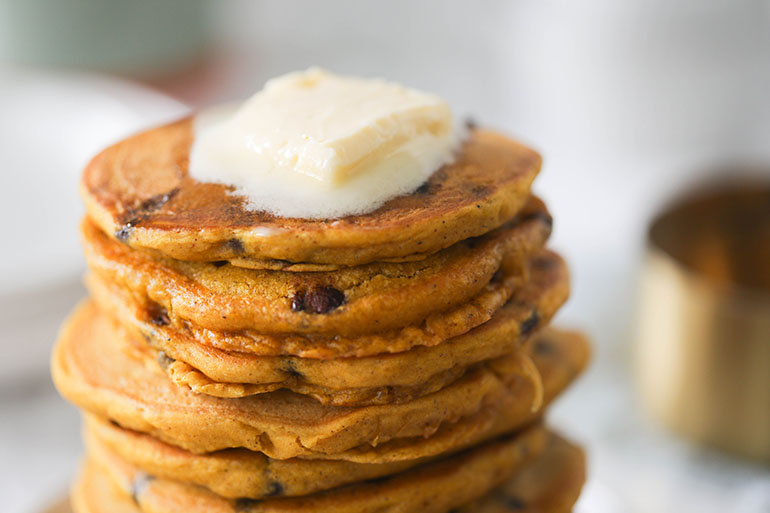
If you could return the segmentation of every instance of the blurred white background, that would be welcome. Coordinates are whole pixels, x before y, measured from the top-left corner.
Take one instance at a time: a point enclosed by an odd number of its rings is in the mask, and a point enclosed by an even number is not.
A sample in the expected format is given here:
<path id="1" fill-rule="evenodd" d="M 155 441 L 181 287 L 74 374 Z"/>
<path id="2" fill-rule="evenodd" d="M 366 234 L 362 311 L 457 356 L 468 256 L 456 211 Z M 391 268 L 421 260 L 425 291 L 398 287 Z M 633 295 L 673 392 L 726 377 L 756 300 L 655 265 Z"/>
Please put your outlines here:
<path id="1" fill-rule="evenodd" d="M 636 410 L 629 363 L 638 270 L 648 218 L 673 194 L 712 171 L 746 163 L 770 164 L 770 3 L 766 0 L 478 1 L 245 0 L 211 1 L 0 0 L 0 220 L 4 237 L 0 275 L 0 413 L 0 479 L 5 511 L 30 513 L 66 488 L 79 450 L 76 410 L 57 398 L 47 378 L 47 357 L 57 326 L 81 292 L 78 282 L 82 265 L 75 226 L 81 212 L 76 195 L 77 173 L 87 158 L 110 140 L 185 111 L 179 101 L 195 107 L 248 96 L 269 77 L 317 64 L 342 73 L 384 77 L 439 94 L 449 100 L 458 116 L 470 116 L 530 143 L 544 154 L 546 164 L 535 189 L 546 198 L 557 222 L 553 244 L 569 258 L 574 276 L 573 298 L 557 321 L 587 328 L 596 341 L 596 358 L 590 373 L 554 408 L 553 423 L 589 445 L 592 479 L 582 504 L 584 512 L 770 512 L 770 470 L 688 445 L 647 424 Z M 102 76 L 106 71 L 132 81 Z"/>

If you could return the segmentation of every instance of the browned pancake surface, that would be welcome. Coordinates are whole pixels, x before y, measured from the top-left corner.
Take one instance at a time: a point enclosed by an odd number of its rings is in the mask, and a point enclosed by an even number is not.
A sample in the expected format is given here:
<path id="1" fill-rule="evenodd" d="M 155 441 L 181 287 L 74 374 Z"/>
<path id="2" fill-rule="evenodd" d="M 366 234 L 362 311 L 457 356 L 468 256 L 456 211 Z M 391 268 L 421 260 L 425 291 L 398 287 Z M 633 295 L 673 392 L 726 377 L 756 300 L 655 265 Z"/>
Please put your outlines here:
<path id="1" fill-rule="evenodd" d="M 271 459 L 261 453 L 242 449 L 229 449 L 206 454 L 196 454 L 165 443 L 148 435 L 122 428 L 112 423 L 87 414 L 86 418 L 85 439 L 87 447 L 96 446 L 94 450 L 109 450 L 128 463 L 153 476 L 196 484 L 206 487 L 222 497 L 233 498 L 249 497 L 256 498 L 272 495 L 293 496 L 304 495 L 350 483 L 372 479 L 393 474 L 426 462 L 427 458 L 377 464 L 371 464 L 332 460 L 310 460 L 295 458 L 284 460 Z"/>
<path id="2" fill-rule="evenodd" d="M 257 500 L 239 499 L 225 499 L 203 488 L 161 478 L 147 479 L 147 475 L 108 451 L 101 451 L 99 447 L 90 447 L 89 458 L 125 492 L 132 493 L 140 508 L 148 512 L 227 513 L 307 512 L 320 513 L 373 513 L 398 512 L 402 513 L 443 512 L 481 496 L 505 480 L 541 452 L 548 434 L 541 426 L 534 426 L 521 433 L 496 439 L 463 452 L 409 469 L 403 472 L 368 482 L 358 482 L 306 496 L 290 497 L 272 496 Z M 136 485 L 138 477 L 141 485 Z"/>
<path id="3" fill-rule="evenodd" d="M 206 451 L 239 446 L 261 451 L 276 458 L 285 458 L 316 453 L 334 454 L 362 445 L 376 445 L 395 438 L 430 436 L 445 422 L 455 422 L 499 401 L 514 385 L 518 376 L 526 376 L 529 368 L 526 355 L 521 352 L 512 353 L 472 370 L 450 385 L 432 394 L 402 404 L 355 407 L 327 407 L 308 397 L 283 390 L 239 399 L 228 399 L 199 395 L 172 384 L 158 367 L 138 353 L 108 318 L 100 314 L 89 302 L 78 309 L 64 333 L 54 357 L 53 375 L 60 390 L 66 397 L 85 409 L 140 431 L 146 431 L 195 451 Z"/>
<path id="4" fill-rule="evenodd" d="M 511 479 L 482 498 L 456 511 L 456 513 L 569 513 L 577 501 L 586 478 L 586 458 L 582 449 L 558 435 L 552 434 L 543 453 L 527 465 Z"/>
<path id="5" fill-rule="evenodd" d="M 161 326 L 146 317 L 131 295 L 106 285 L 102 281 L 89 279 L 89 288 L 95 301 L 103 312 L 121 321 L 121 325 L 129 329 L 131 338 L 143 347 L 146 340 L 152 348 L 163 353 L 159 360 L 168 371 L 174 373 L 176 381 L 193 379 L 193 369 L 200 370 L 212 383 L 205 385 L 203 376 L 197 385 L 213 386 L 217 381 L 222 383 L 283 386 L 298 391 L 300 387 L 324 387 L 329 395 L 342 390 L 367 389 L 375 395 L 394 393 L 383 389 L 390 387 L 422 387 L 435 375 L 501 355 L 519 345 L 520 341 L 547 324 L 569 293 L 568 274 L 561 260 L 551 254 L 551 258 L 536 259 L 528 282 L 516 291 L 511 299 L 486 322 L 466 333 L 453 337 L 456 324 L 444 329 L 437 329 L 438 321 L 423 328 L 414 327 L 404 330 L 412 334 L 412 342 L 423 342 L 411 348 L 406 337 L 398 339 L 391 334 L 372 335 L 355 342 L 356 358 L 344 353 L 338 358 L 311 358 L 319 354 L 327 357 L 337 346 L 339 340 L 330 339 L 328 348 L 321 347 L 322 340 L 314 340 L 317 347 L 299 354 L 271 354 L 265 347 L 254 353 L 245 345 L 231 343 L 237 336 L 231 333 L 220 334 L 187 326 L 179 327 L 172 324 Z M 260 392 L 243 389 L 243 395 Z M 188 364 L 192 369 L 183 369 L 183 364 Z M 389 402 L 383 395 L 380 402 Z M 302 345 L 312 346 L 311 340 Z"/>
<path id="6" fill-rule="evenodd" d="M 465 239 L 483 234 L 504 224 L 525 204 L 531 183 L 539 170 L 542 159 L 535 151 L 493 132 L 473 130 L 454 163 L 438 170 L 417 193 L 393 199 L 372 213 L 333 220 L 314 220 L 283 218 L 244 208 L 244 198 L 231 194 L 231 188 L 222 185 L 198 182 L 188 176 L 188 159 L 193 136 L 193 119 L 188 118 L 131 137 L 103 151 L 86 167 L 81 184 L 81 191 L 89 214 L 104 231 L 135 248 L 156 250 L 175 259 L 204 261 L 233 260 L 241 265 L 274 267 L 282 261 L 339 266 L 406 258 L 430 254 Z"/>
<path id="7" fill-rule="evenodd" d="M 347 405 L 382 404 L 403 402 L 435 391 L 461 376 L 467 368 L 516 349 L 536 331 L 547 324 L 568 296 L 567 272 L 563 267 L 556 266 L 545 269 L 534 267 L 529 281 L 487 322 L 462 335 L 431 345 L 414 347 L 406 351 L 383 353 L 354 358 L 316 359 L 285 355 L 281 356 L 259 355 L 213 347 L 207 339 L 194 337 L 195 331 L 167 326 L 158 326 L 141 318 L 125 296 L 102 288 L 100 282 L 90 281 L 89 288 L 103 311 L 135 328 L 129 335 L 139 347 L 151 347 L 157 352 L 151 355 L 176 383 L 189 386 L 193 391 L 221 397 L 240 397 L 286 388 L 315 398 L 324 404 Z M 387 344 L 361 345 L 373 350 L 377 347 L 388 348 Z"/>
<path id="8" fill-rule="evenodd" d="M 543 450 L 533 460 L 518 466 L 502 484 L 469 504 L 451 510 L 457 513 L 568 513 L 576 501 L 585 480 L 585 455 L 580 448 L 557 435 L 549 434 Z M 139 504 L 143 504 L 154 512 L 169 513 L 180 510 L 176 507 L 194 507 L 187 502 L 189 496 L 179 500 L 180 494 L 189 487 L 164 483 L 156 488 L 147 487 L 152 480 L 146 474 L 134 473 L 122 466 L 111 471 L 101 470 L 96 462 L 88 461 L 73 491 L 74 513 L 140 513 L 148 509 L 140 509 Z M 227 501 L 203 493 L 203 503 L 212 508 L 212 501 L 225 512 L 232 511 L 232 506 L 228 510 Z M 237 505 L 248 511 L 273 511 L 274 509 L 259 509 L 259 504 L 241 500 Z M 341 507 L 361 505 L 362 494 L 354 496 L 360 501 L 342 500 L 340 496 L 333 496 Z M 377 512 L 406 511 L 399 505 L 387 506 L 387 501 L 382 501 Z M 295 502 L 295 508 L 281 509 L 276 511 L 313 511 L 312 506 L 302 510 Z M 414 482 L 435 489 L 426 479 Z M 437 511 L 446 511 L 450 508 L 442 501 Z M 470 476 L 474 485 L 478 484 L 478 477 Z M 399 487 L 391 484 L 387 491 L 391 492 Z M 267 502 L 274 507 L 277 500 Z M 130 481 L 132 476 L 137 479 Z"/>
<path id="9" fill-rule="evenodd" d="M 85 253 L 91 270 L 103 279 L 145 300 L 148 309 L 165 310 L 170 320 L 179 323 L 189 321 L 202 328 L 232 331 L 250 329 L 264 334 L 283 333 L 316 334 L 345 337 L 395 329 L 422 322 L 430 315 L 456 307 L 482 292 L 494 277 L 506 278 L 522 275 L 527 261 L 542 248 L 550 232 L 549 216 L 542 202 L 532 198 L 520 219 L 481 237 L 460 242 L 421 261 L 400 263 L 376 263 L 330 272 L 289 272 L 247 269 L 231 266 L 151 257 L 112 240 L 86 219 L 82 228 Z"/>
<path id="10" fill-rule="evenodd" d="M 199 395 L 172 384 L 154 363 L 148 365 L 117 332 L 112 323 L 87 304 L 78 310 L 63 332 L 53 356 L 52 369 L 55 383 L 65 397 L 94 414 L 115 420 L 125 427 L 144 432 L 194 452 L 204 452 L 233 447 L 245 447 L 281 459 L 299 456 L 369 462 L 392 461 L 424 456 L 431 451 L 436 454 L 483 437 L 497 429 L 513 428 L 533 418 L 540 403 L 521 353 L 512 353 L 472 372 L 438 392 L 398 405 L 369 406 L 357 408 L 324 406 L 310 398 L 286 391 L 280 391 L 238 399 L 226 399 Z M 551 356 L 552 367 L 542 372 L 546 401 L 554 396 L 585 366 L 587 347 L 584 339 L 555 338 L 556 354 Z M 453 431 L 443 443 L 441 438 L 428 449 L 415 456 L 414 445 L 421 438 L 430 441 L 444 430 Z M 400 448 L 386 448 L 388 440 L 404 442 Z"/>

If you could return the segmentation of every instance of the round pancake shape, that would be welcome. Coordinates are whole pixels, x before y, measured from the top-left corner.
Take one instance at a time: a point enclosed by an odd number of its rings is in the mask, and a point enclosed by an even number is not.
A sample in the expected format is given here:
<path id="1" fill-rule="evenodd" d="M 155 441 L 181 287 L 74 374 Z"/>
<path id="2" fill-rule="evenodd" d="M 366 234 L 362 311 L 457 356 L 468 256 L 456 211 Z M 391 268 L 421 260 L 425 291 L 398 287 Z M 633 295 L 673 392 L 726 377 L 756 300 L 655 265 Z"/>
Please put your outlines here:
<path id="1" fill-rule="evenodd" d="M 358 408 L 324 406 L 310 398 L 284 391 L 238 399 L 225 399 L 196 394 L 170 383 L 155 364 L 148 365 L 144 357 L 117 335 L 113 324 L 87 303 L 77 310 L 62 332 L 52 358 L 52 373 L 59 392 L 78 406 L 100 417 L 110 419 L 129 429 L 146 433 L 171 444 L 199 453 L 237 447 L 258 451 L 277 459 L 297 457 L 346 460 L 362 463 L 379 463 L 427 457 L 457 449 L 520 427 L 537 417 L 543 409 L 532 409 L 540 403 L 547 404 L 579 374 L 588 360 L 588 344 L 580 335 L 560 334 L 540 337 L 533 347 L 532 357 L 543 383 L 534 382 L 522 351 L 493 361 L 438 392 L 402 405 L 371 406 Z M 548 352 L 539 350 L 547 342 Z"/>
<path id="2" fill-rule="evenodd" d="M 108 451 L 90 451 L 88 457 L 126 494 L 131 494 L 141 509 L 147 513 L 206 512 L 216 513 L 247 512 L 299 512 L 303 511 L 348 513 L 419 512 L 445 512 L 481 496 L 504 481 L 541 452 L 547 439 L 547 431 L 536 425 L 522 433 L 497 439 L 452 456 L 418 466 L 400 473 L 372 481 L 355 483 L 311 495 L 294 497 L 267 497 L 259 500 L 241 499 L 226 499 L 198 486 L 162 478 L 150 477 Z"/>
<path id="3" fill-rule="evenodd" d="M 201 343 L 192 337 L 189 330 L 180 330 L 170 325 L 160 327 L 141 319 L 136 307 L 125 303 L 131 301 L 131 296 L 108 290 L 102 281 L 89 279 L 89 288 L 100 309 L 117 319 L 128 322 L 138 332 L 128 335 L 141 347 L 146 339 L 154 350 L 160 365 L 175 383 L 190 387 L 194 392 L 223 397 L 241 397 L 285 388 L 313 397 L 324 404 L 345 405 L 384 404 L 407 401 L 435 391 L 458 378 L 470 366 L 515 350 L 536 330 L 546 325 L 569 295 L 568 271 L 558 260 L 553 266 L 533 265 L 530 278 L 489 321 L 463 335 L 446 340 L 434 346 L 418 347 L 400 353 L 388 353 L 359 358 L 313 359 L 290 356 L 262 356 L 223 350 Z"/>
<path id="4" fill-rule="evenodd" d="M 546 409 L 582 372 L 588 364 L 591 354 L 589 342 L 581 333 L 557 330 L 549 328 L 539 333 L 528 348 L 531 359 L 541 377 L 539 384 L 527 378 L 518 377 L 509 394 L 502 397 L 498 403 L 460 421 L 442 425 L 436 433 L 428 438 L 411 438 L 397 439 L 372 447 L 361 446 L 330 458 L 361 462 L 392 462 L 452 453 L 504 434 L 518 430 L 534 420 L 542 417 Z M 533 410 L 532 406 L 540 404 L 540 408 Z"/>
<path id="5" fill-rule="evenodd" d="M 585 479 L 585 455 L 580 448 L 555 434 L 549 434 L 542 453 L 524 465 L 502 484 L 482 497 L 451 511 L 458 513 L 565 513 L 570 512 L 579 495 Z M 99 472 L 95 464 L 88 462 L 73 490 L 74 513 L 142 513 L 130 494 L 125 492 L 109 479 L 108 472 Z"/>
<path id="6" fill-rule="evenodd" d="M 120 310 L 120 318 L 131 323 L 136 322 L 144 335 L 153 339 L 191 339 L 204 345 L 227 351 L 265 356 L 295 356 L 303 358 L 324 359 L 363 357 L 385 353 L 403 352 L 417 346 L 431 346 L 460 335 L 488 321 L 509 300 L 516 290 L 525 288 L 530 281 L 545 280 L 564 281 L 564 286 L 569 287 L 566 263 L 556 254 L 545 249 L 533 257 L 526 265 L 526 277 L 519 272 L 508 273 L 506 269 L 485 286 L 482 292 L 467 302 L 449 310 L 431 315 L 422 323 L 393 330 L 352 337 L 259 333 L 251 330 L 235 331 L 211 330 L 175 318 L 173 311 L 158 309 L 155 303 L 146 304 L 146 298 L 136 296 L 94 274 L 88 280 L 96 300 L 106 312 Z M 533 270 L 536 276 L 529 277 Z"/>
<path id="7" fill-rule="evenodd" d="M 586 478 L 586 461 L 585 454 L 581 448 L 555 434 L 551 433 L 543 451 L 537 458 L 527 464 L 510 479 L 483 497 L 454 511 L 458 513 L 569 513 L 577 501 Z"/>
<path id="8" fill-rule="evenodd" d="M 144 513 L 133 500 L 130 494 L 125 494 L 119 489 L 117 484 L 111 481 L 106 473 L 97 468 L 92 462 L 84 461 L 71 491 L 71 507 L 73 513 Z"/>
<path id="9" fill-rule="evenodd" d="M 232 194 L 232 188 L 223 185 L 198 182 L 188 176 L 188 157 L 193 138 L 193 117 L 185 119 L 135 135 L 102 151 L 84 169 L 80 189 L 88 214 L 106 233 L 136 249 L 153 250 L 175 259 L 202 261 L 237 260 L 239 265 L 274 266 L 277 262 L 355 266 L 370 262 L 432 254 L 459 241 L 491 231 L 511 219 L 526 202 L 530 187 L 541 166 L 541 157 L 531 149 L 491 131 L 472 130 L 453 164 L 444 166 L 413 194 L 394 198 L 372 213 L 338 219 L 316 220 L 281 218 L 263 212 L 246 210 L 244 198 Z"/>
<path id="10" fill-rule="evenodd" d="M 149 436 L 123 429 L 104 421 L 89 416 L 85 434 L 88 455 L 108 453 L 150 476 L 201 486 L 224 498 L 234 499 L 243 498 L 259 499 L 267 497 L 290 497 L 307 495 L 342 486 L 387 477 L 438 459 L 425 458 L 380 464 L 361 464 L 343 461 L 291 459 L 287 460 L 273 460 L 259 453 L 242 449 L 233 449 L 202 455 L 197 455 L 161 442 Z M 526 428 L 524 437 L 518 441 L 526 443 L 529 453 L 533 455 L 544 446 L 545 439 L 540 428 Z"/>
<path id="11" fill-rule="evenodd" d="M 365 406 L 356 408 L 325 406 L 310 398 L 284 390 L 237 399 L 225 399 L 196 394 L 170 383 L 157 365 L 146 365 L 146 359 L 121 334 L 112 321 L 103 315 L 89 302 L 78 309 L 63 331 L 60 342 L 54 352 L 53 375 L 60 392 L 77 405 L 100 416 L 114 419 L 121 425 L 156 436 L 196 452 L 205 452 L 231 447 L 246 447 L 280 459 L 316 453 L 334 454 L 366 444 L 374 446 L 395 438 L 430 436 L 444 423 L 455 422 L 499 401 L 508 393 L 517 376 L 528 375 L 527 356 L 520 351 L 498 358 L 472 370 L 450 385 L 432 394 L 402 404 Z"/>
<path id="12" fill-rule="evenodd" d="M 199 327 L 214 330 L 249 330 L 271 334 L 316 334 L 347 337 L 399 328 L 420 323 L 432 314 L 454 308 L 479 294 L 499 271 L 507 275 L 520 274 L 525 262 L 543 247 L 550 233 L 550 216 L 540 200 L 532 198 L 518 217 L 510 223 L 482 236 L 462 241 L 421 261 L 401 263 L 375 263 L 329 272 L 292 272 L 246 269 L 223 263 L 188 262 L 151 256 L 131 249 L 109 237 L 86 218 L 82 226 L 84 250 L 91 270 L 105 280 L 129 291 L 135 296 L 143 298 L 157 320 L 161 315 L 178 325 L 188 321 Z"/>
<path id="13" fill-rule="evenodd" d="M 225 498 L 260 498 L 268 496 L 292 496 L 305 495 L 355 482 L 369 480 L 397 473 L 425 462 L 427 458 L 379 464 L 361 464 L 347 461 L 294 459 L 280 460 L 268 458 L 262 453 L 240 449 L 231 449 L 200 455 L 172 446 L 145 434 L 124 429 L 114 424 L 86 414 L 85 441 L 90 453 L 98 450 L 111 452 L 126 462 L 153 476 L 195 484 L 202 486 Z"/>

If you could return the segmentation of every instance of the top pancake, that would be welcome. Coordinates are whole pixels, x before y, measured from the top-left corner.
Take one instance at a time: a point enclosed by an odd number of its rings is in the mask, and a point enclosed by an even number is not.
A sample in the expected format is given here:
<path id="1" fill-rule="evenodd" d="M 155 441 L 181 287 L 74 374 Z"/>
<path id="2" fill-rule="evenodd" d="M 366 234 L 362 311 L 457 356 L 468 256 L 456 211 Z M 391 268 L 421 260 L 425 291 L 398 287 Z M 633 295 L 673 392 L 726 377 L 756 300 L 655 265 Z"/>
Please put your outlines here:
<path id="1" fill-rule="evenodd" d="M 231 194 L 232 188 L 224 185 L 198 182 L 188 175 L 188 157 L 193 138 L 193 118 L 185 119 L 131 137 L 104 150 L 87 165 L 82 178 L 81 191 L 89 216 L 106 232 L 136 249 L 155 250 L 174 259 L 204 261 L 228 260 L 237 265 L 251 267 L 314 269 L 332 266 L 353 266 L 375 261 L 398 261 L 419 259 L 467 238 L 480 235 L 500 226 L 513 217 L 526 202 L 531 184 L 540 168 L 541 158 L 536 152 L 499 134 L 481 130 L 473 130 L 453 163 L 438 170 L 417 192 L 391 200 L 374 212 L 332 220 L 314 220 L 277 217 L 266 212 L 246 210 L 244 198 Z"/>

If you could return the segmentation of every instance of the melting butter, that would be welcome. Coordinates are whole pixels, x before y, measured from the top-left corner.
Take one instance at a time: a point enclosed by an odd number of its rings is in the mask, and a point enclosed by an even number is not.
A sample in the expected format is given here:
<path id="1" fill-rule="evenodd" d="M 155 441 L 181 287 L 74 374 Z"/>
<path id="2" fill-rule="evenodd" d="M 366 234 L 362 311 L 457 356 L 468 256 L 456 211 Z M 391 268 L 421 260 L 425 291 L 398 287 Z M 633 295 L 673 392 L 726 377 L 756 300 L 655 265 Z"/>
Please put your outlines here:
<path id="1" fill-rule="evenodd" d="M 339 76 L 317 68 L 291 73 L 268 81 L 263 90 L 236 108 L 223 111 L 219 109 L 199 115 L 196 121 L 196 133 L 190 156 L 189 175 L 200 181 L 226 184 L 234 187 L 234 193 L 245 197 L 247 208 L 266 211 L 282 217 L 336 218 L 373 211 L 393 197 L 413 192 L 444 164 L 451 162 L 459 138 L 453 128 L 452 113 L 447 103 L 439 97 L 381 80 Z"/>

